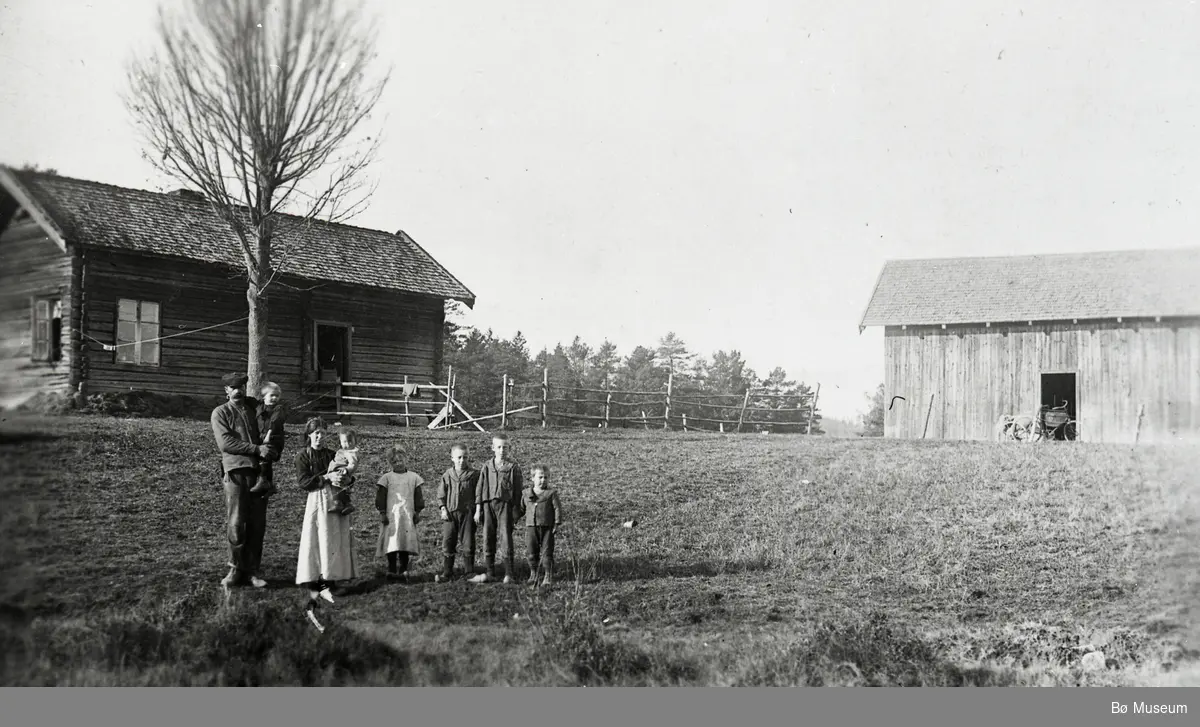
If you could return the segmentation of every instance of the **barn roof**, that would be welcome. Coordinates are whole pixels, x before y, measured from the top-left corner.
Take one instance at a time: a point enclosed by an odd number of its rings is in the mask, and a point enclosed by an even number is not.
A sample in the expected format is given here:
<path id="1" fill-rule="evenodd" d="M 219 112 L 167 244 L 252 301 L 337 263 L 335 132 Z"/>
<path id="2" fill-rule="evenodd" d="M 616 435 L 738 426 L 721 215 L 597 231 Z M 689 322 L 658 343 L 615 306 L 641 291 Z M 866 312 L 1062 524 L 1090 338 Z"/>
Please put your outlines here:
<path id="1" fill-rule="evenodd" d="M 226 223 L 215 216 L 205 200 L 192 196 L 139 190 L 41 172 L 19 171 L 0 166 L 0 187 L 30 209 L 56 241 L 142 253 L 172 256 L 243 267 L 239 243 Z M 369 286 L 462 301 L 474 305 L 475 295 L 402 230 L 394 234 L 342 224 L 314 221 L 299 224 L 288 236 L 300 244 L 287 260 L 286 272 L 306 279 Z"/>
<path id="2" fill-rule="evenodd" d="M 1176 249 L 996 257 L 969 257 L 886 261 L 859 326 L 918 325 L 1140 317 L 1172 317 L 1200 315 L 1200 247 Z"/>

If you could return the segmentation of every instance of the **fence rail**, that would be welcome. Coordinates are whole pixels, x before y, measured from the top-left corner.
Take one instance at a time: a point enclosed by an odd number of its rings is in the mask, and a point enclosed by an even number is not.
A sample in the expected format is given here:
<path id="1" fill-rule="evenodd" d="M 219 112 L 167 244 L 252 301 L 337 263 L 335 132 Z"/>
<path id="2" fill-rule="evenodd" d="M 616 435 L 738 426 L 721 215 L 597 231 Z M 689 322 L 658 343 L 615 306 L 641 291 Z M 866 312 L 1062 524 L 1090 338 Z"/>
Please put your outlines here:
<path id="1" fill-rule="evenodd" d="M 723 432 L 728 428 L 738 433 L 745 428 L 796 429 L 811 434 L 820 388 L 819 383 L 814 391 L 798 394 L 780 394 L 757 388 L 738 393 L 709 393 L 689 391 L 682 395 L 676 392 L 673 374 L 669 376 L 664 390 L 656 391 L 591 387 L 551 383 L 548 368 L 543 370 L 542 383 L 515 384 L 504 374 L 502 402 L 505 410 L 519 402 L 526 407 L 520 419 L 538 419 L 543 428 L 562 422 L 594 422 L 603 427 L 633 423 L 648 427 L 652 422 L 663 428 L 704 429 L 704 425 L 711 425 Z M 588 395 L 603 394 L 602 398 Z"/>
<path id="2" fill-rule="evenodd" d="M 402 382 L 335 382 L 333 394 L 322 394 L 312 400 L 333 399 L 336 415 L 347 417 L 390 417 L 411 428 L 415 419 L 429 419 L 425 427 L 433 431 L 470 426 L 487 433 L 482 423 L 499 421 L 500 429 L 508 428 L 511 419 L 537 422 L 544 428 L 561 423 L 592 422 L 601 427 L 622 426 L 659 427 L 663 429 L 708 430 L 741 432 L 744 428 L 812 432 L 820 390 L 819 382 L 814 391 L 801 394 L 779 394 L 760 389 L 748 389 L 740 393 L 676 392 L 673 374 L 669 375 L 664 390 L 657 391 L 586 387 L 551 383 L 548 368 L 543 370 L 542 382 L 517 384 L 506 374 L 502 375 L 500 412 L 477 416 L 468 412 L 456 398 L 457 377 L 452 366 L 448 366 L 445 384 L 413 384 L 406 375 Z M 582 394 L 603 394 L 600 398 L 578 396 Z M 426 391 L 433 394 L 429 400 L 421 397 Z M 395 392 L 402 393 L 402 397 L 386 395 Z M 783 400 L 777 407 L 769 402 Z"/>

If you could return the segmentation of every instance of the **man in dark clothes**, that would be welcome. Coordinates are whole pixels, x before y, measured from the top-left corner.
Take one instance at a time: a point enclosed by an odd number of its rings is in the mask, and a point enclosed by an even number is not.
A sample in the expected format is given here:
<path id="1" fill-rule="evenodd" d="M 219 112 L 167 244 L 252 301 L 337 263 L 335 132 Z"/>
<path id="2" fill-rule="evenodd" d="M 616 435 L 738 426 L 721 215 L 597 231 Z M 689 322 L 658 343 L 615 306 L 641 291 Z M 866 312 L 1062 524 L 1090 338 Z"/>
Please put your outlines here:
<path id="1" fill-rule="evenodd" d="M 256 575 L 261 559 L 266 519 L 267 497 L 249 493 L 256 483 L 262 462 L 272 456 L 271 448 L 264 442 L 259 432 L 257 411 L 258 401 L 244 394 L 248 378 L 245 374 L 230 373 L 223 377 L 227 402 L 215 408 L 211 416 L 211 426 L 222 457 L 223 482 L 227 507 L 227 528 L 230 547 L 230 572 L 221 582 L 226 588 L 250 584 L 257 588 L 265 587 L 266 581 Z"/>

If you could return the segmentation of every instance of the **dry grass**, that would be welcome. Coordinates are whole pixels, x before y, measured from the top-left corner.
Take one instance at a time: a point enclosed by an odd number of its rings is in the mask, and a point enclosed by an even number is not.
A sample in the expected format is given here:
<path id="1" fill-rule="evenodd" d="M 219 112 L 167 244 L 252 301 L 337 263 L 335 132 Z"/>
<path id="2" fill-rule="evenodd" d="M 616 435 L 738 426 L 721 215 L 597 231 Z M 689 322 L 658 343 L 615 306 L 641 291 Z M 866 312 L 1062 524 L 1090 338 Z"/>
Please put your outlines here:
<path id="1" fill-rule="evenodd" d="M 370 570 L 351 594 L 321 616 L 330 627 L 321 635 L 305 620 L 293 580 L 304 496 L 285 469 L 269 513 L 265 567 L 273 587 L 224 599 L 217 584 L 227 556 L 215 449 L 205 421 L 22 416 L 0 423 L 0 487 L 9 506 L 0 511 L 0 636 L 5 654 L 4 684 L 171 684 L 1042 685 L 1196 684 L 1198 618 L 1188 607 L 1200 601 L 1197 451 L 1178 448 L 1134 448 L 1067 443 L 1037 445 L 839 440 L 793 436 L 749 437 L 651 432 L 513 432 L 514 453 L 521 463 L 548 462 L 561 489 L 569 523 L 558 542 L 560 587 L 536 592 L 523 586 L 432 583 L 439 559 L 436 516 L 427 512 L 414 584 L 386 585 L 374 576 L 374 518 L 360 517 L 360 556 Z M 467 441 L 476 461 L 488 455 L 485 435 L 364 427 L 367 481 L 382 468 L 385 444 L 406 443 L 417 471 L 433 484 L 446 466 L 450 441 Z M 1079 659 L 1097 648 L 1108 658 L 1108 669 L 1085 673 Z M 356 492 L 361 512 L 371 513 L 369 486 Z M 291 427 L 286 457 L 294 456 L 301 439 Z"/>

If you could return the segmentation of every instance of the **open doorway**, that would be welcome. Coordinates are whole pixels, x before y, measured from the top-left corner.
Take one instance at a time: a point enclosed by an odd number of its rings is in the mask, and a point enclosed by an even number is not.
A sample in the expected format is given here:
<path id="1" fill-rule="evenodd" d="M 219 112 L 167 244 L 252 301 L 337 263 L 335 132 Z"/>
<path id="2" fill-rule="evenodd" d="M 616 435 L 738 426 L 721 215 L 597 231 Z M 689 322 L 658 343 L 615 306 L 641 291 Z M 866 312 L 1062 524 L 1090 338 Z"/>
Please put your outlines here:
<path id="1" fill-rule="evenodd" d="M 1070 423 L 1055 431 L 1055 438 L 1061 438 L 1075 440 L 1078 436 L 1077 410 L 1078 412 L 1076 373 L 1042 373 L 1041 378 L 1041 407 L 1055 409 L 1065 406 Z"/>
<path id="2" fill-rule="evenodd" d="M 1041 405 L 1053 408 L 1059 407 L 1066 403 L 1068 413 L 1072 418 L 1076 418 L 1076 373 L 1053 373 L 1041 375 Z"/>
<path id="3" fill-rule="evenodd" d="M 327 382 L 348 380 L 350 372 L 350 328 L 343 324 L 315 323 L 315 357 L 314 368 L 320 381 Z"/>

